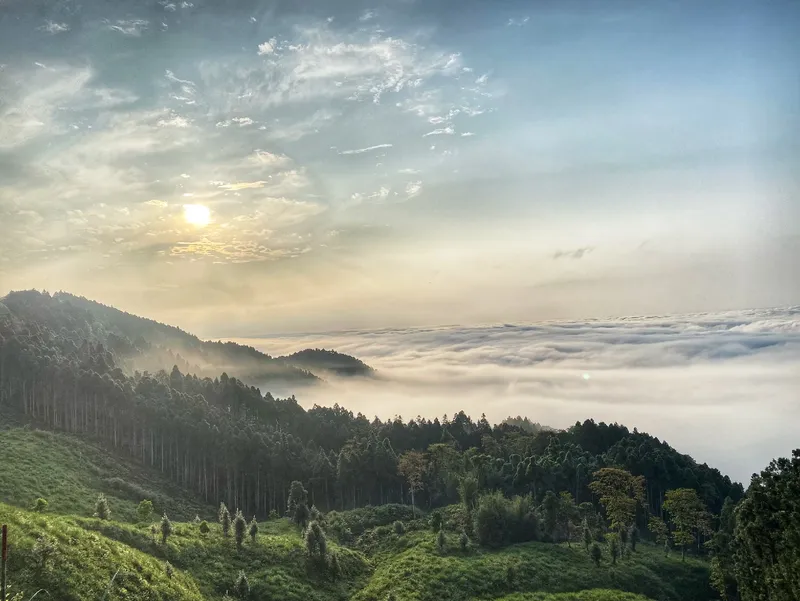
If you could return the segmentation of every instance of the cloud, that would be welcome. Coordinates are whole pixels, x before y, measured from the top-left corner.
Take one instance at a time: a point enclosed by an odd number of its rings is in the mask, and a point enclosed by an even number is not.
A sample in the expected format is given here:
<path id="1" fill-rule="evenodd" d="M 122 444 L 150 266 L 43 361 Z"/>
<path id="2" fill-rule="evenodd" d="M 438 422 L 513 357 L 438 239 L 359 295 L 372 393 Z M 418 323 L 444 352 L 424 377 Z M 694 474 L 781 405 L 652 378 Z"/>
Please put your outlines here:
<path id="1" fill-rule="evenodd" d="M 595 249 L 592 247 L 583 247 L 570 251 L 557 251 L 553 256 L 554 259 L 566 258 L 575 259 L 581 259 L 587 254 L 593 251 Z"/>
<path id="2" fill-rule="evenodd" d="M 59 23 L 49 20 L 42 26 L 38 28 L 51 34 L 55 34 L 69 31 L 70 29 L 69 25 L 65 23 Z"/>
<path id="3" fill-rule="evenodd" d="M 269 40 L 258 45 L 258 56 L 270 55 L 274 53 L 277 41 L 274 37 Z"/>
<path id="4" fill-rule="evenodd" d="M 226 184 L 222 184 L 217 187 L 227 190 L 233 190 L 252 189 L 263 188 L 267 181 L 255 181 L 253 182 L 242 182 Z"/>
<path id="5" fill-rule="evenodd" d="M 156 199 L 152 199 L 144 202 L 145 205 L 153 206 L 159 208 L 164 208 L 168 206 L 168 203 L 164 201 Z"/>
<path id="6" fill-rule="evenodd" d="M 454 134 L 454 128 L 450 126 L 449 127 L 436 129 L 425 134 L 422 136 L 425 137 L 439 135 L 450 135 Z"/>
<path id="7" fill-rule="evenodd" d="M 795 425 L 800 417 L 795 391 L 800 390 L 800 372 L 795 368 L 800 358 L 800 308 L 659 317 L 639 317 L 581 322 L 552 322 L 471 327 L 440 327 L 346 332 L 244 341 L 278 356 L 306 347 L 332 348 L 356 356 L 379 369 L 379 381 L 361 383 L 332 380 L 328 387 L 297 394 L 302 404 L 328 404 L 346 397 L 349 409 L 388 418 L 398 414 L 408 419 L 419 414 L 430 418 L 464 409 L 475 417 L 484 412 L 495 423 L 509 415 L 523 415 L 559 428 L 588 418 L 638 427 L 744 482 L 776 455 L 788 453 L 796 442 Z"/>
<path id="8" fill-rule="evenodd" d="M 344 155 L 348 155 L 361 154 L 381 149 L 390 148 L 394 145 L 388 143 L 384 143 L 386 144 L 381 144 L 359 149 L 354 149 L 341 151 L 337 154 Z"/>
<path id="9" fill-rule="evenodd" d="M 528 16 L 526 16 L 520 19 L 510 18 L 506 25 L 509 26 L 516 26 L 521 27 L 528 23 L 530 19 Z"/>
<path id="10" fill-rule="evenodd" d="M 477 135 L 473 132 L 463 132 L 461 135 L 461 137 L 471 137 Z"/>
<path id="11" fill-rule="evenodd" d="M 117 20 L 113 25 L 109 24 L 110 29 L 131 37 L 139 37 L 143 31 L 147 29 L 149 21 L 141 19 L 129 19 L 127 20 Z"/>
<path id="12" fill-rule="evenodd" d="M 406 186 L 405 190 L 407 198 L 412 198 L 418 195 L 422 190 L 422 181 L 415 181 L 413 182 L 409 182 Z"/>

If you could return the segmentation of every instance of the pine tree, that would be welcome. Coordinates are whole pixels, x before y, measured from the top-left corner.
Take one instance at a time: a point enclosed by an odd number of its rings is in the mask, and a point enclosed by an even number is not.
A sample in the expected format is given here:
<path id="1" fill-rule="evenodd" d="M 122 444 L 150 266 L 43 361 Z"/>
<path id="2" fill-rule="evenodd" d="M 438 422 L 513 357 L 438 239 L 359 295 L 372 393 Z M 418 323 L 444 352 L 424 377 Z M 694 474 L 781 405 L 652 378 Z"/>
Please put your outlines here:
<path id="1" fill-rule="evenodd" d="M 162 539 L 162 544 L 166 544 L 168 537 L 172 534 L 173 528 L 171 523 L 165 512 L 161 519 L 160 528 Z"/>
<path id="2" fill-rule="evenodd" d="M 224 502 L 223 501 L 220 505 L 218 513 L 218 518 L 221 525 L 222 529 L 223 536 L 228 537 L 230 532 L 230 528 L 231 522 L 230 514 Z"/>
<path id="3" fill-rule="evenodd" d="M 259 528 L 257 521 L 254 515 L 249 525 L 249 534 L 251 538 L 253 543 L 255 544 Z"/>
<path id="4" fill-rule="evenodd" d="M 241 599 L 245 599 L 249 596 L 250 592 L 250 587 L 248 579 L 244 571 L 240 570 L 235 580 L 234 585 L 234 593 L 237 597 Z"/>
<path id="5" fill-rule="evenodd" d="M 436 537 L 436 545 L 437 549 L 440 553 L 444 553 L 446 550 L 446 539 L 445 534 L 443 529 L 440 529 Z"/>
<path id="6" fill-rule="evenodd" d="M 95 506 L 95 511 L 94 516 L 102 520 L 109 520 L 111 516 L 111 511 L 107 500 L 104 494 L 100 494 L 97 499 Z"/>
<path id="7" fill-rule="evenodd" d="M 241 548 L 243 544 L 246 535 L 247 529 L 247 524 L 241 510 L 237 510 L 234 520 L 234 525 L 235 541 L 237 548 Z"/>
<path id="8" fill-rule="evenodd" d="M 593 542 L 591 549 L 591 556 L 596 566 L 599 566 L 602 556 L 602 550 L 600 546 L 597 542 Z"/>
<path id="9" fill-rule="evenodd" d="M 583 541 L 587 554 L 590 552 L 590 548 L 592 544 L 593 540 L 591 530 L 588 524 L 587 520 L 584 519 L 582 537 L 583 535 Z"/>

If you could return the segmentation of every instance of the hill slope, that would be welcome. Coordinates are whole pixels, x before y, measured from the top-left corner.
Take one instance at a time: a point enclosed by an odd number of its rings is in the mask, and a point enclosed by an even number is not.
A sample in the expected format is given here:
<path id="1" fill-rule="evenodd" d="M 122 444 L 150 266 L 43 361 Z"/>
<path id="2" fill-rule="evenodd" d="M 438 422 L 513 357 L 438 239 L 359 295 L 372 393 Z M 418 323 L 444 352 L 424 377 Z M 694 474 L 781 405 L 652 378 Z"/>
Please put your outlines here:
<path id="1" fill-rule="evenodd" d="M 134 315 L 100 303 L 64 292 L 56 293 L 52 296 L 34 291 L 18 291 L 9 294 L 2 300 L 8 313 L 26 322 L 43 324 L 58 330 L 67 322 L 70 327 L 83 333 L 83 339 L 101 343 L 116 356 L 117 360 L 131 372 L 135 369 L 154 372 L 163 369 L 168 371 L 176 364 L 183 373 L 191 373 L 212 378 L 224 372 L 237 377 L 252 385 L 267 386 L 272 390 L 282 393 L 290 387 L 312 384 L 318 379 L 314 372 L 342 375 L 368 375 L 372 370 L 356 358 L 329 350 L 323 354 L 311 349 L 286 357 L 273 357 L 254 348 L 231 342 L 205 341 L 176 327 Z"/>

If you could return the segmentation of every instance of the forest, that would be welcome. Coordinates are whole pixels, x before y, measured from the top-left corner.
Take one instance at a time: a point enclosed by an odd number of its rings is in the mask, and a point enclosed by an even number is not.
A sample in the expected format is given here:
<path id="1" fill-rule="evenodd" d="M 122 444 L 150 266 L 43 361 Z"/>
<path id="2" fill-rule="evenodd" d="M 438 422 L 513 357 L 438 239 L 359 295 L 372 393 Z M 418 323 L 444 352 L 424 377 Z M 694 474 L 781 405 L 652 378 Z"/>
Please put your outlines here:
<path id="1" fill-rule="evenodd" d="M 335 517 L 353 509 L 411 504 L 412 514 L 445 515 L 451 506 L 462 507 L 459 530 L 478 544 L 492 549 L 531 540 L 585 544 L 588 553 L 601 541 L 614 560 L 642 540 L 710 561 L 711 583 L 722 599 L 786 601 L 800 599 L 800 453 L 775 461 L 752 480 L 747 490 L 714 468 L 698 463 L 652 435 L 619 425 L 587 420 L 558 431 L 518 416 L 493 425 L 483 416 L 476 420 L 462 412 L 451 416 L 381 419 L 353 413 L 342 406 L 302 408 L 294 396 L 279 398 L 252 385 L 276 379 L 314 379 L 330 371 L 369 378 L 372 370 L 357 359 L 316 349 L 278 360 L 245 347 L 203 342 L 181 331 L 70 295 L 28 291 L 9 294 L 0 305 L 0 410 L 43 429 L 76 434 L 159 472 L 206 503 L 234 508 L 255 521 L 286 514 L 307 529 L 317 515 L 327 514 L 329 526 L 343 542 L 358 533 Z M 207 371 L 223 363 L 231 368 L 212 377 Z M 239 373 L 235 356 L 248 357 Z"/>

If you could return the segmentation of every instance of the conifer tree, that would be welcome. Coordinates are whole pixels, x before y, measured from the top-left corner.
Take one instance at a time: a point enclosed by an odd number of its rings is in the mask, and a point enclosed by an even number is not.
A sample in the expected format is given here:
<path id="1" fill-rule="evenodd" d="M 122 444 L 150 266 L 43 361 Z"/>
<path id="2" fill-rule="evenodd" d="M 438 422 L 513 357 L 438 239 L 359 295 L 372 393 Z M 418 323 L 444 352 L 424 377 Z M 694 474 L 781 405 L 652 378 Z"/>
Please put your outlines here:
<path id="1" fill-rule="evenodd" d="M 230 532 L 231 519 L 230 514 L 224 502 L 223 501 L 220 505 L 218 512 L 218 518 L 221 525 L 222 529 L 223 536 L 228 537 Z"/>
<path id="2" fill-rule="evenodd" d="M 102 520 L 109 520 L 111 516 L 111 511 L 107 500 L 104 494 L 101 493 L 98 497 L 95 506 L 95 511 L 94 516 Z"/>
<path id="3" fill-rule="evenodd" d="M 172 534 L 173 528 L 171 523 L 165 512 L 161 519 L 160 528 L 162 539 L 162 544 L 166 544 L 168 537 Z"/>
<path id="4" fill-rule="evenodd" d="M 249 534 L 251 538 L 253 543 L 255 544 L 259 528 L 257 521 L 254 515 L 249 525 Z"/>
<path id="5" fill-rule="evenodd" d="M 247 524 L 241 510 L 237 510 L 234 520 L 234 527 L 235 541 L 237 548 L 241 548 L 243 544 L 246 535 L 247 529 Z"/>

